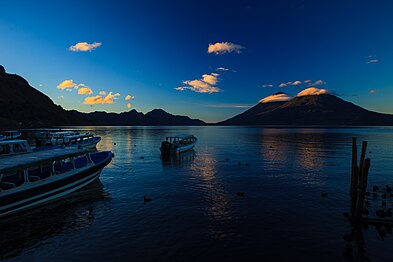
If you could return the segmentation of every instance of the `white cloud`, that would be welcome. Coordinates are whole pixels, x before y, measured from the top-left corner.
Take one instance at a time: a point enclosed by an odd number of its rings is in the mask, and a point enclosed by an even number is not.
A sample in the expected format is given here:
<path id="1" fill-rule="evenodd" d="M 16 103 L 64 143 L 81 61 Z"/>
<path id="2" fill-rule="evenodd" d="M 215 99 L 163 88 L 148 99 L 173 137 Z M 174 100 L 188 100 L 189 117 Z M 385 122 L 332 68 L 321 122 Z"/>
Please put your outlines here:
<path id="1" fill-rule="evenodd" d="M 134 100 L 135 97 L 130 95 L 127 95 L 125 98 L 126 101 L 130 100 Z"/>
<path id="2" fill-rule="evenodd" d="M 235 52 L 236 53 L 241 53 L 242 49 L 244 49 L 244 47 L 240 45 L 228 42 L 216 42 L 218 43 L 210 44 L 209 43 L 208 49 L 208 53 L 222 54 Z"/>
<path id="3" fill-rule="evenodd" d="M 378 63 L 380 61 L 377 59 L 372 59 L 368 61 L 367 60 L 366 64 Z"/>
<path id="4" fill-rule="evenodd" d="M 105 91 L 101 91 L 100 90 L 99 95 L 106 95 L 106 92 Z"/>
<path id="5" fill-rule="evenodd" d="M 219 81 L 218 76 L 220 74 L 213 73 L 211 74 L 204 74 L 201 79 L 190 80 L 182 81 L 185 86 L 181 86 L 174 89 L 180 91 L 189 90 L 200 93 L 211 93 L 222 92 L 219 88 L 215 86 L 218 82 Z"/>
<path id="6" fill-rule="evenodd" d="M 292 85 L 297 86 L 297 85 L 301 85 L 303 83 L 301 81 L 297 80 L 293 82 L 292 81 Z"/>
<path id="7" fill-rule="evenodd" d="M 265 84 L 261 86 L 264 88 L 269 88 L 273 87 L 273 84 Z"/>
<path id="8" fill-rule="evenodd" d="M 220 67 L 216 69 L 219 71 L 228 71 L 229 69 L 228 68 Z"/>
<path id="9" fill-rule="evenodd" d="M 202 80 L 206 83 L 211 84 L 209 85 L 214 85 L 218 82 L 218 78 L 216 78 L 220 75 L 219 74 L 214 73 L 210 74 L 206 74 L 202 75 Z"/>
<path id="10" fill-rule="evenodd" d="M 97 48 L 103 44 L 99 42 L 95 42 L 91 44 L 90 44 L 86 42 L 80 42 L 74 45 L 69 47 L 69 50 L 72 51 L 77 52 L 81 51 L 85 52 L 87 51 L 91 51 Z"/>
<path id="11" fill-rule="evenodd" d="M 58 99 L 64 99 L 64 96 L 58 96 Z"/>
<path id="12" fill-rule="evenodd" d="M 369 64 L 371 64 L 380 62 L 378 58 L 377 60 L 377 55 L 373 54 L 366 56 L 367 61 L 364 63 Z"/>
<path id="13" fill-rule="evenodd" d="M 368 91 L 370 92 L 368 93 L 373 94 L 375 94 L 379 91 L 375 89 L 373 89 Z"/>
<path id="14" fill-rule="evenodd" d="M 280 88 L 285 87 L 291 84 L 292 84 L 292 82 L 289 82 L 285 83 L 281 83 L 279 86 Z"/>
<path id="15" fill-rule="evenodd" d="M 326 84 L 326 82 L 322 80 L 318 80 L 314 82 L 309 81 L 311 82 L 308 82 L 308 86 L 313 86 Z"/>
<path id="16" fill-rule="evenodd" d="M 209 84 L 201 80 L 188 80 L 183 82 L 185 84 L 190 86 L 188 87 L 181 87 L 183 88 L 182 91 L 185 88 L 189 89 L 195 92 L 202 93 L 214 93 L 222 91 L 220 89 Z"/>
<path id="17" fill-rule="evenodd" d="M 78 94 L 82 95 L 91 94 L 94 92 L 89 88 L 87 87 L 83 87 L 79 89 L 78 90 Z"/>
<path id="18" fill-rule="evenodd" d="M 86 86 L 83 84 L 78 84 L 73 82 L 73 80 L 69 79 L 67 80 L 65 80 L 56 87 L 63 90 L 66 89 L 68 91 L 72 91 L 72 88 L 77 89 L 80 87 Z"/>
<path id="19" fill-rule="evenodd" d="M 78 86 L 77 84 L 72 81 L 74 80 L 65 80 L 56 87 L 63 90 L 65 89 L 70 88 L 77 88 Z"/>
<path id="20" fill-rule="evenodd" d="M 330 94 L 330 92 L 328 90 L 324 89 L 319 89 L 314 87 L 310 87 L 310 88 L 305 89 L 298 93 L 297 95 L 298 97 L 303 96 L 311 95 L 315 95 Z"/>
<path id="21" fill-rule="evenodd" d="M 304 83 L 306 83 L 306 84 L 311 82 L 311 80 L 305 80 Z"/>
<path id="22" fill-rule="evenodd" d="M 278 93 L 272 95 L 264 98 L 259 101 L 260 103 L 277 102 L 283 102 L 291 100 L 292 98 L 286 94 L 282 92 L 278 92 Z"/>
<path id="23" fill-rule="evenodd" d="M 91 105 L 98 104 L 113 104 L 114 102 L 114 100 L 119 99 L 120 94 L 118 93 L 114 94 L 111 92 L 110 91 L 108 95 L 104 97 L 100 95 L 99 95 L 92 97 L 86 97 L 84 100 L 83 104 Z"/>

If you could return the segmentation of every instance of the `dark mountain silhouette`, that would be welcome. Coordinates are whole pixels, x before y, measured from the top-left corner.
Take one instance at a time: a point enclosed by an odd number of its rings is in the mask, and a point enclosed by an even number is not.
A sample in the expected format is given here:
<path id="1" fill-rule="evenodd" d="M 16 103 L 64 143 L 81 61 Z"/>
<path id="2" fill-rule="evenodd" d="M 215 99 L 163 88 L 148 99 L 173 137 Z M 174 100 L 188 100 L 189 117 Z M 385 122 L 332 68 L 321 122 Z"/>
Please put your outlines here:
<path id="1" fill-rule="evenodd" d="M 17 75 L 6 73 L 2 66 L 0 69 L 0 124 L 2 128 L 13 127 L 30 127 L 56 125 L 71 125 L 94 124 L 94 123 L 80 116 L 74 114 L 65 110 L 60 105 L 55 105 L 51 99 L 37 90 L 30 86 L 28 82 L 23 78 Z"/>
<path id="2" fill-rule="evenodd" d="M 206 123 L 200 120 L 196 119 L 192 119 L 186 116 L 182 116 L 174 115 L 168 113 L 161 109 L 155 109 L 145 114 L 138 112 L 134 109 L 128 112 L 118 113 L 95 112 L 89 113 L 83 113 L 75 111 L 74 112 L 86 118 L 104 125 L 123 126 L 148 125 L 152 126 L 167 125 L 205 125 Z"/>
<path id="3" fill-rule="evenodd" d="M 160 109 L 156 109 L 146 114 L 138 112 L 135 109 L 128 112 L 120 113 L 110 113 L 102 112 L 82 113 L 75 110 L 64 110 L 61 106 L 54 104 L 52 100 L 47 96 L 34 88 L 23 78 L 17 75 L 6 73 L 4 67 L 0 66 L 0 91 L 2 95 L 0 97 L 0 129 L 27 127 L 58 126 L 83 125 L 181 125 L 205 125 L 203 121 L 196 119 L 191 119 L 185 116 L 179 116 L 170 114 Z"/>
<path id="4" fill-rule="evenodd" d="M 244 112 L 234 117 L 219 123 L 221 125 L 393 125 L 393 115 L 374 112 L 370 111 L 330 94 L 324 94 L 322 95 L 312 95 L 296 97 L 286 102 L 276 102 L 260 103 Z"/>
<path id="5" fill-rule="evenodd" d="M 26 127 L 59 126 L 82 125 L 178 125 L 205 125 L 203 121 L 185 116 L 172 115 L 161 109 L 155 109 L 145 114 L 132 110 L 128 112 L 118 113 L 95 112 L 89 113 L 84 113 L 73 110 L 68 111 L 57 105 L 47 96 L 30 86 L 28 82 L 20 76 L 6 73 L 4 68 L 0 66 L 0 119 L 0 129 Z M 373 112 L 365 109 L 332 95 L 325 94 L 296 97 L 288 101 L 260 103 L 244 112 L 230 119 L 217 123 L 219 125 L 393 125 L 393 115 Z"/>

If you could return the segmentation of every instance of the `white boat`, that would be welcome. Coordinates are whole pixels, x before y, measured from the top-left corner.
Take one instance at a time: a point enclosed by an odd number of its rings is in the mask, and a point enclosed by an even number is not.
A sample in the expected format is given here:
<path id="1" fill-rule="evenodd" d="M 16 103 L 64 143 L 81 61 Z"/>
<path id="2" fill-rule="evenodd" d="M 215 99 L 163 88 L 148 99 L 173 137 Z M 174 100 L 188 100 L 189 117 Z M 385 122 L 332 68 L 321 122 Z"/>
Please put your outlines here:
<path id="1" fill-rule="evenodd" d="M 87 149 L 92 149 L 96 148 L 97 142 L 98 144 L 101 140 L 101 137 L 97 137 L 91 134 L 81 134 L 79 135 L 73 135 L 65 137 L 64 145 L 68 146 L 71 145 L 76 145 L 79 147 Z"/>
<path id="2" fill-rule="evenodd" d="M 0 158 L 7 156 L 10 156 L 18 154 L 32 153 L 33 151 L 30 146 L 26 140 L 3 140 L 5 141 L 0 141 Z"/>
<path id="3" fill-rule="evenodd" d="M 197 141 L 197 138 L 192 135 L 185 134 L 181 134 L 181 135 L 172 136 L 170 137 L 166 137 L 166 140 L 162 142 L 160 150 L 161 150 L 162 155 L 166 156 L 180 153 L 188 150 L 193 149 Z"/>
<path id="4" fill-rule="evenodd" d="M 110 163 L 113 156 L 112 151 L 104 151 L 91 153 L 87 150 L 83 149 L 67 148 L 56 149 L 11 156 L 0 160 L 0 217 L 6 216 L 27 209 L 58 199 L 87 185 L 98 178 L 103 168 Z"/>
<path id="5" fill-rule="evenodd" d="M 49 140 L 51 145 L 55 145 L 64 144 L 69 142 L 69 138 L 68 137 L 72 136 L 79 135 L 79 133 L 74 131 L 61 131 L 57 132 L 50 132 L 49 135 Z"/>
<path id="6" fill-rule="evenodd" d="M 46 146 L 35 148 L 31 148 L 27 140 L 3 140 L 5 141 L 0 141 L 0 158 L 11 156 L 19 154 L 23 154 L 42 151 L 53 149 L 57 149 L 62 147 L 61 145 L 51 146 Z"/>
<path id="7" fill-rule="evenodd" d="M 11 139 L 15 139 L 21 137 L 21 135 L 22 135 L 20 131 L 13 130 L 11 131 L 2 131 L 0 137 L 0 141 L 3 140 Z"/>

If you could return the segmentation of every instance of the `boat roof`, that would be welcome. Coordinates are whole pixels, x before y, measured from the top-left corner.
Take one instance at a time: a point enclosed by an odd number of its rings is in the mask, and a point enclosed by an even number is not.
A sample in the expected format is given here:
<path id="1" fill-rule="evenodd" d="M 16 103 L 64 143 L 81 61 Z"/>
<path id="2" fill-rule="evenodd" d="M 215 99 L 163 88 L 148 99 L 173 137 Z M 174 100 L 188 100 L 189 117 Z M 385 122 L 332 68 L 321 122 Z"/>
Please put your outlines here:
<path id="1" fill-rule="evenodd" d="M 69 134 L 74 134 L 77 132 L 73 131 L 60 131 L 56 132 L 52 132 L 50 133 L 54 135 Z"/>
<path id="2" fill-rule="evenodd" d="M 68 148 L 58 148 L 60 149 L 55 149 L 35 152 L 26 154 L 14 155 L 7 157 L 10 161 L 0 161 L 0 172 L 10 171 L 8 170 L 22 169 L 45 162 L 72 157 L 84 154 L 90 152 L 84 149 Z"/>
<path id="3" fill-rule="evenodd" d="M 27 141 L 25 140 L 3 140 L 5 141 L 0 141 L 0 145 L 9 144 L 23 143 L 27 143 Z"/>
<path id="4" fill-rule="evenodd" d="M 193 135 L 185 134 L 178 134 L 180 135 L 170 136 L 166 138 L 181 138 L 182 139 L 194 137 Z"/>
<path id="5" fill-rule="evenodd" d="M 76 135 L 66 136 L 70 139 L 74 139 L 86 137 L 91 137 L 95 135 L 91 134 L 87 133 L 89 134 L 84 134 Z"/>
<path id="6" fill-rule="evenodd" d="M 20 131 L 16 130 L 10 130 L 8 131 L 3 131 L 0 133 L 8 133 L 6 134 L 11 133 L 20 133 Z"/>

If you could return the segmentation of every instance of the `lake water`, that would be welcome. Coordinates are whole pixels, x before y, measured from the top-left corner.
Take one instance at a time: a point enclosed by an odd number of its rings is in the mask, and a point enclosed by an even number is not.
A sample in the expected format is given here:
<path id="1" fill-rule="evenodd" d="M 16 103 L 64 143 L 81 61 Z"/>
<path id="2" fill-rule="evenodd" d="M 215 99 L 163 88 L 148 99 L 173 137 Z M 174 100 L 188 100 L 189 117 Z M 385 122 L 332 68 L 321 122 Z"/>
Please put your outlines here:
<path id="1" fill-rule="evenodd" d="M 392 261 L 393 236 L 390 229 L 369 227 L 363 231 L 364 242 L 355 244 L 346 242 L 342 237 L 351 231 L 351 224 L 342 214 L 349 211 L 349 190 L 351 159 L 351 140 L 353 136 L 369 142 L 367 156 L 371 158 L 371 168 L 369 174 L 369 186 L 393 184 L 393 127 L 324 129 L 320 128 L 197 127 L 82 127 L 103 138 L 97 150 L 113 150 L 115 157 L 111 164 L 103 170 L 100 180 L 62 200 L 22 214 L 11 220 L 1 221 L 0 232 L 0 258 L 15 261 L 207 261 L 346 261 L 350 248 L 373 261 Z M 195 149 L 167 162 L 161 161 L 159 148 L 162 140 L 167 136 L 182 133 L 193 134 L 199 139 Z M 151 197 L 152 201 L 144 204 L 143 196 Z M 236 192 L 244 192 L 244 197 L 238 196 Z M 328 193 L 328 197 L 321 197 L 321 193 Z M 390 199 L 387 206 L 393 206 Z M 387 233 L 381 236 L 381 230 Z"/>

